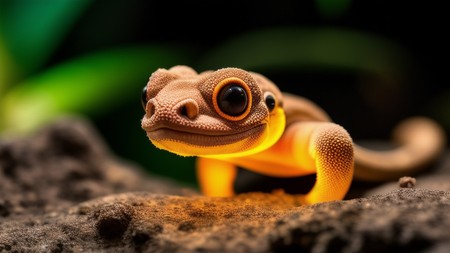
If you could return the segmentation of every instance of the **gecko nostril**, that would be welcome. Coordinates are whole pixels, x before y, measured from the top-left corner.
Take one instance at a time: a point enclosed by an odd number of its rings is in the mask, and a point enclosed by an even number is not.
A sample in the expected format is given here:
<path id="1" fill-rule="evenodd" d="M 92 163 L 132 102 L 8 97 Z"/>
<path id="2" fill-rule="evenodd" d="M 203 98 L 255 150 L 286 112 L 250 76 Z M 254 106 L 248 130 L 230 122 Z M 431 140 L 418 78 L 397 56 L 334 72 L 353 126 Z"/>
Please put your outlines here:
<path id="1" fill-rule="evenodd" d="M 149 100 L 151 101 L 148 101 L 146 107 L 146 111 L 145 109 L 147 117 L 150 118 L 155 114 L 155 105 L 153 100 Z"/>
<path id="2" fill-rule="evenodd" d="M 198 104 L 194 101 L 196 100 L 188 99 L 179 104 L 177 111 L 180 116 L 193 120 L 197 117 L 199 113 L 199 109 Z"/>

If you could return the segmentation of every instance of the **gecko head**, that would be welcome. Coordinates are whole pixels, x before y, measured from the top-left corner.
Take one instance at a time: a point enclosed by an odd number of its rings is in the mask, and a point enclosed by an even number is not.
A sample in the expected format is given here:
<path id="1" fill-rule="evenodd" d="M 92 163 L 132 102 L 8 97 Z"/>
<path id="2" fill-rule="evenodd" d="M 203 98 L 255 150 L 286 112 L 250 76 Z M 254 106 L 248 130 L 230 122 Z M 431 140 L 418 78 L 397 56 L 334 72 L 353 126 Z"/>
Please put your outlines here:
<path id="1" fill-rule="evenodd" d="M 214 71 L 207 71 L 198 73 L 188 66 L 176 66 L 169 69 L 159 69 L 151 75 L 142 95 L 142 102 L 145 112 L 141 124 L 151 142 L 157 147 L 184 156 L 200 156 L 222 158 L 249 155 L 263 150 L 273 145 L 283 133 L 285 125 L 285 116 L 282 107 L 282 95 L 278 88 L 264 76 L 237 68 L 224 68 Z"/>

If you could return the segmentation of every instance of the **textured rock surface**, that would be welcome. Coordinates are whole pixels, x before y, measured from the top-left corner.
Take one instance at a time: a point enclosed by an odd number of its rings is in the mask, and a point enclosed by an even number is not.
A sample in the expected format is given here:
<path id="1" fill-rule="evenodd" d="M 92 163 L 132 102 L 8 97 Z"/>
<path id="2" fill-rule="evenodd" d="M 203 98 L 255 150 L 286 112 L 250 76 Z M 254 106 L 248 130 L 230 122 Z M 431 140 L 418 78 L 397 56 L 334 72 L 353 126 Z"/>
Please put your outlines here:
<path id="1" fill-rule="evenodd" d="M 450 215 L 448 211 L 450 207 L 450 192 L 407 189 L 401 189 L 388 194 L 361 199 L 333 202 L 304 207 L 298 206 L 294 197 L 283 194 L 265 194 L 261 193 L 243 194 L 235 198 L 221 199 L 153 194 L 141 192 L 113 195 L 83 203 L 63 211 L 34 216 L 18 217 L 3 221 L 0 236 L 0 249 L 13 251 L 52 252 L 189 252 L 435 252 L 450 245 Z"/>
<path id="2" fill-rule="evenodd" d="M 415 189 L 399 189 L 387 194 L 351 200 L 320 204 L 307 208 L 285 217 L 280 221 L 276 231 L 271 234 L 272 249 L 277 252 L 391 252 L 436 252 L 450 243 L 450 192 Z"/>
<path id="3" fill-rule="evenodd" d="M 295 195 L 286 194 L 280 191 L 272 193 L 244 193 L 232 198 L 211 198 L 199 196 L 192 190 L 181 188 L 173 182 L 152 176 L 144 175 L 139 168 L 112 155 L 92 128 L 84 122 L 72 119 L 53 124 L 30 138 L 19 140 L 0 141 L 0 252 L 234 252 L 401 252 L 447 252 L 450 247 L 450 192 L 446 188 L 450 182 L 440 181 L 434 186 L 431 179 L 421 187 L 421 177 L 417 178 L 416 188 L 399 188 L 398 184 L 388 186 L 379 194 L 373 192 L 364 197 L 300 207 Z M 446 167 L 438 171 L 447 171 L 448 163 L 444 162 L 441 166 Z"/>
<path id="4" fill-rule="evenodd" d="M 89 123 L 79 119 L 64 119 L 45 128 L 29 138 L 9 140 L 4 139 L 0 141 L 0 217 L 6 217 L 30 213 L 35 214 L 42 214 L 67 208 L 83 201 L 109 194 L 137 190 L 144 190 L 157 193 L 181 194 L 184 190 L 167 180 L 145 175 L 142 169 L 127 161 L 123 161 L 111 154 L 103 141 Z"/>

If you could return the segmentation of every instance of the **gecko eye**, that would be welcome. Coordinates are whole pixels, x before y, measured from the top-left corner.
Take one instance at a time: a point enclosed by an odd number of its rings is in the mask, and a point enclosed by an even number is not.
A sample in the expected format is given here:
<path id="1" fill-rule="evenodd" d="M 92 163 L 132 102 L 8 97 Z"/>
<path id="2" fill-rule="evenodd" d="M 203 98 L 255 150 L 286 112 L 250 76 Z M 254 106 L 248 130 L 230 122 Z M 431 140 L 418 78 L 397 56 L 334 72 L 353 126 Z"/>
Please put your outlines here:
<path id="1" fill-rule="evenodd" d="M 214 107 L 218 114 L 227 119 L 235 121 L 240 120 L 247 116 L 250 111 L 251 103 L 251 94 L 250 90 L 248 86 L 243 80 L 236 78 L 227 78 L 219 83 L 215 88 L 213 94 L 213 101 Z"/>
<path id="2" fill-rule="evenodd" d="M 145 111 L 146 108 L 146 105 L 148 101 L 147 96 L 147 85 L 143 88 L 141 96 L 141 103 Z"/>
<path id="3" fill-rule="evenodd" d="M 248 103 L 246 91 L 239 85 L 232 83 L 224 87 L 220 92 L 218 96 L 218 104 L 221 111 L 231 116 L 238 116 L 242 114 L 246 110 Z"/>
<path id="4" fill-rule="evenodd" d="M 271 92 L 266 92 L 265 95 L 265 103 L 270 113 L 271 112 L 272 112 L 276 106 L 276 100 L 274 96 Z"/>

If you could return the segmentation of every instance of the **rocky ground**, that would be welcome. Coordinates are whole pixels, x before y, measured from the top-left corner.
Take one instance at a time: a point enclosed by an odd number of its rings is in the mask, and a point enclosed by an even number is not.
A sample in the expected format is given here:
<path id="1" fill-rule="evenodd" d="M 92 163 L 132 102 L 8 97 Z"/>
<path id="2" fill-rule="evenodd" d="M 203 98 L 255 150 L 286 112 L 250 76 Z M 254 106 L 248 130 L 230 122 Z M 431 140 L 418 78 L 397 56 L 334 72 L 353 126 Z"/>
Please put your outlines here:
<path id="1" fill-rule="evenodd" d="M 145 173 L 140 167 L 128 161 L 123 161 L 109 151 L 101 137 L 89 123 L 80 119 L 63 119 L 24 139 L 0 139 L 0 252 L 230 252 L 348 252 L 422 252 L 433 253 L 450 251 L 450 159 L 444 158 L 432 173 L 361 191 L 361 184 L 355 184 L 346 200 L 303 206 L 299 205 L 296 195 L 287 194 L 281 191 L 270 193 L 244 193 L 232 198 L 212 198 L 200 196 L 195 190 L 182 188 L 172 181 Z"/>

